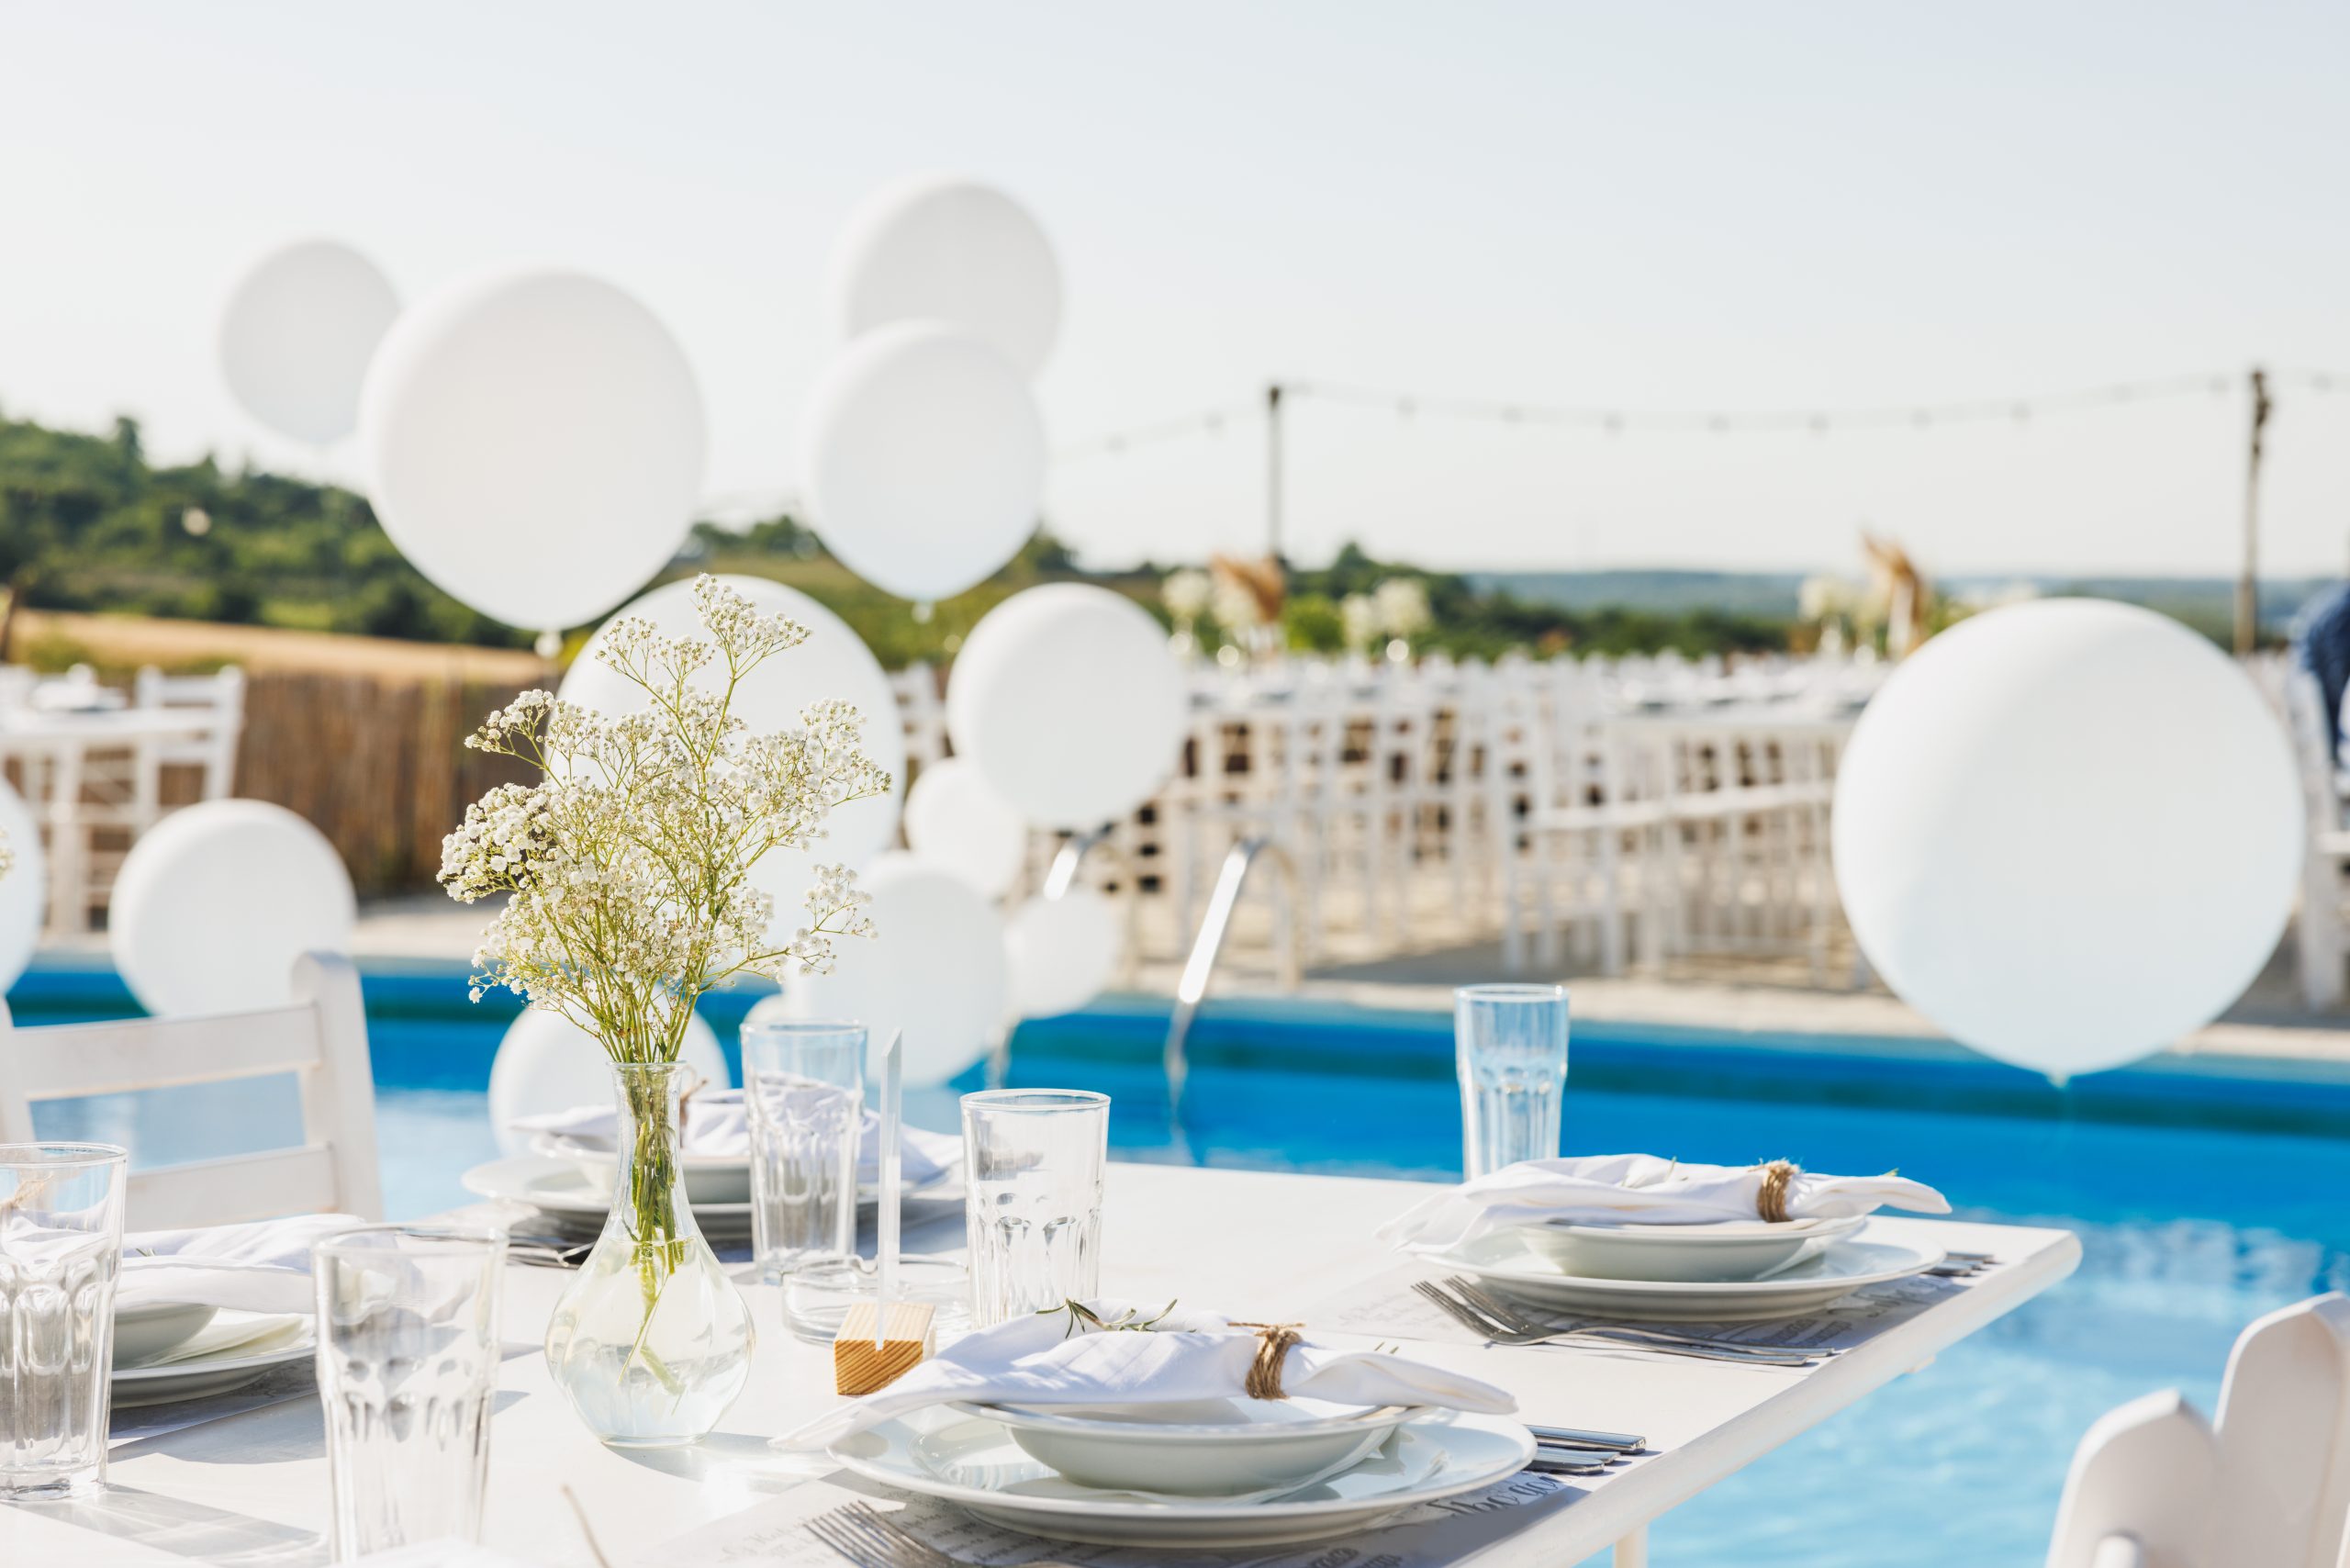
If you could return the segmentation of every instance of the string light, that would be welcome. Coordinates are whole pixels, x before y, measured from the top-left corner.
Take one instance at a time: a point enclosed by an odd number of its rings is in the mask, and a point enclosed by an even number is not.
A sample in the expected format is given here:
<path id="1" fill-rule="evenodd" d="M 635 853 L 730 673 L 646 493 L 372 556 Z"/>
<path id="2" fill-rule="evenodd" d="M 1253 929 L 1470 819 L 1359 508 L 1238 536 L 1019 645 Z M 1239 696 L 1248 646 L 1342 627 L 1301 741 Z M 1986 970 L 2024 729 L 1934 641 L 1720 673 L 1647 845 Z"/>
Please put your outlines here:
<path id="1" fill-rule="evenodd" d="M 2201 395 L 2223 398 L 2236 390 L 2241 378 L 2223 373 L 2200 373 L 2173 377 L 2120 382 L 2046 395 L 1810 409 L 1644 410 L 1626 408 L 1548 406 L 1512 400 L 1440 397 L 1321 381 L 1281 383 L 1283 399 L 1387 410 L 1405 420 L 1431 418 L 1528 427 L 1595 430 L 1612 436 L 1631 433 L 1763 434 L 1794 432 L 1823 437 L 1833 432 L 1907 428 L 1923 432 L 1956 426 L 2001 422 L 2022 428 L 2047 415 L 2129 407 Z M 1264 419 L 1263 407 L 1253 404 L 1229 406 L 1080 442 L 1056 454 L 1065 462 L 1224 430 L 1226 423 Z M 2321 393 L 2350 393 L 2350 375 L 2301 368 L 2270 373 L 2270 386 L 2295 386 Z"/>

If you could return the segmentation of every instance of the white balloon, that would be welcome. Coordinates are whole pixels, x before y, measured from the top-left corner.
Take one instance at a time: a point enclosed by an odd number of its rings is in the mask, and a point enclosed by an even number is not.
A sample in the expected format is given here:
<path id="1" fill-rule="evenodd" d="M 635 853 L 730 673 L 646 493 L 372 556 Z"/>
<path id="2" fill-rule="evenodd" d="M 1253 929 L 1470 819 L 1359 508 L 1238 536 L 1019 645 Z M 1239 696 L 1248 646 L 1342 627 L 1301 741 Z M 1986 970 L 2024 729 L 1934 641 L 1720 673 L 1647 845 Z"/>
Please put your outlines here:
<path id="1" fill-rule="evenodd" d="M 1841 766 L 1831 834 L 1837 879 L 1852 926 L 1865 954 L 1895 992 L 1962 1043 L 2059 1079 L 2128 1063 L 2209 1021 L 2242 993 L 2273 952 L 2292 902 L 2300 856 L 2303 810 L 2284 732 L 2246 678 L 2203 637 L 2148 610 L 2100 601 L 2050 599 L 1995 610 L 1939 634 L 1896 671 L 1863 713 Z"/>
<path id="2" fill-rule="evenodd" d="M 46 857 L 37 821 L 21 798 L 6 782 L 0 782 L 0 834 L 5 834 L 14 863 L 0 881 L 0 992 L 5 992 L 27 969 L 40 937 L 46 916 L 47 885 Z"/>
<path id="3" fill-rule="evenodd" d="M 1061 308 L 1061 279 L 1050 243 L 1029 212 L 1002 193 L 984 185 L 950 177 L 921 176 L 883 187 L 854 214 L 834 255 L 832 276 L 834 310 L 843 340 L 896 321 L 928 319 L 946 322 L 992 344 L 1024 376 L 1033 376 L 1046 358 L 1057 332 Z"/>
<path id="4" fill-rule="evenodd" d="M 924 768 L 909 791 L 904 815 L 907 842 L 916 857 L 962 878 L 985 897 L 997 898 L 1006 892 L 1019 876 L 1025 861 L 1029 831 L 1019 812 L 991 789 L 973 764 L 957 756 L 934 762 Z"/>
<path id="5" fill-rule="evenodd" d="M 905 790 L 906 742 L 890 678 L 852 628 L 826 608 L 800 591 L 767 579 L 731 575 L 719 579 L 748 598 L 761 613 L 786 613 L 809 630 L 807 640 L 763 663 L 736 691 L 733 711 L 755 734 L 799 729 L 805 707 L 832 700 L 853 704 L 863 717 L 862 749 L 892 778 L 890 794 L 848 802 L 830 814 L 825 835 L 808 851 L 778 849 L 763 857 L 753 868 L 754 880 L 776 901 L 776 926 L 788 933 L 805 922 L 805 900 L 819 864 L 861 867 L 892 842 Z M 614 672 L 595 656 L 610 622 L 590 639 L 564 678 L 558 694 L 564 699 L 613 717 L 646 709 L 652 700 L 644 689 Z M 667 584 L 626 606 L 620 615 L 648 619 L 664 636 L 709 639 L 694 607 L 690 580 Z M 715 693 L 720 676 L 708 668 L 697 678 L 697 687 Z"/>
<path id="6" fill-rule="evenodd" d="M 1013 1013 L 1020 1017 L 1048 1016 L 1075 1011 L 1091 1002 L 1110 982 L 1125 949 L 1119 913 L 1110 900 L 1091 889 L 1072 888 L 1057 900 L 1033 899 L 1024 904 L 1007 925 L 1005 939 Z"/>
<path id="7" fill-rule="evenodd" d="M 1010 561 L 1037 526 L 1046 465 L 1044 428 L 1029 388 L 1008 361 L 987 344 L 934 322 L 886 326 L 856 341 L 832 362 L 811 393 L 800 445 L 800 474 L 809 519 L 827 548 L 856 575 L 895 595 L 923 602 L 947 598 L 985 579 Z"/>
<path id="8" fill-rule="evenodd" d="M 304 442 L 322 446 L 351 433 L 357 426 L 362 386 L 373 355 L 399 312 L 399 301 L 389 281 L 369 259 L 340 242 L 319 240 L 291 244 L 264 256 L 238 281 L 225 304 L 218 330 L 218 349 L 224 377 L 238 400 L 261 422 Z"/>
<path id="9" fill-rule="evenodd" d="M 1158 790 L 1177 765 L 1184 734 L 1186 699 L 1181 674 L 1160 626 L 1132 600 L 1110 590 L 1085 584 L 1054 584 L 1022 591 L 990 610 L 966 638 L 950 675 L 945 711 L 956 753 L 973 761 L 994 790 L 1037 826 L 1089 829 L 1127 814 Z"/>
<path id="10" fill-rule="evenodd" d="M 981 1055 L 1005 1014 L 1006 970 L 1002 922 L 990 904 L 958 877 L 902 853 L 883 856 L 861 880 L 873 898 L 867 912 L 878 930 L 874 939 L 839 938 L 836 969 L 828 976 L 789 975 L 768 1014 L 792 1018 L 852 1020 L 865 1024 L 876 1062 L 895 1030 L 904 1031 L 904 1073 L 909 1083 L 934 1083 L 951 1078 Z"/>
<path id="11" fill-rule="evenodd" d="M 355 921 L 355 898 L 347 870 L 332 845 L 307 820 L 278 805 L 249 799 L 203 802 L 173 812 L 139 838 L 123 860 L 109 900 L 108 941 L 117 968 L 142 1006 L 154 1014 L 195 1014 L 252 1010 L 289 1003 L 294 964 L 307 951 L 348 952 Z"/>
<path id="12" fill-rule="evenodd" d="M 591 1105 L 603 1106 L 616 1103 L 610 1058 L 594 1036 L 560 1014 L 532 1007 L 520 1014 L 509 1027 L 494 1058 L 487 1092 L 494 1134 L 502 1152 L 510 1157 L 528 1153 L 532 1136 L 511 1126 L 516 1119 Z M 712 1027 L 697 1013 L 688 1024 L 679 1059 L 714 1087 L 727 1087 L 731 1081 L 724 1055 Z"/>
<path id="13" fill-rule="evenodd" d="M 610 610 L 668 564 L 684 539 L 697 504 L 705 449 L 702 405 L 690 365 L 666 328 L 635 299 L 608 283 L 571 272 L 519 270 L 451 286 L 407 312 L 387 335 L 366 378 L 360 421 L 374 507 L 390 538 L 427 577 L 457 599 L 509 624 L 537 630 L 575 626 Z"/>

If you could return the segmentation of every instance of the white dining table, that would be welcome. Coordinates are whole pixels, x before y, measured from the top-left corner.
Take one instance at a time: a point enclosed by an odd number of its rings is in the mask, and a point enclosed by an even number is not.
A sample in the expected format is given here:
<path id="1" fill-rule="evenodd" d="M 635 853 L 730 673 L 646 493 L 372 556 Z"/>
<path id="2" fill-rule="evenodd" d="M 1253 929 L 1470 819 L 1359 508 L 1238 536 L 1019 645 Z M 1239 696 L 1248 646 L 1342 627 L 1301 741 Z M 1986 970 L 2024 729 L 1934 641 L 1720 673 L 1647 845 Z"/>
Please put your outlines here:
<path id="1" fill-rule="evenodd" d="M 1317 1328 L 1317 1313 L 1404 1266 L 1371 1233 L 1430 1189 L 1406 1182 L 1119 1163 L 1108 1176 L 1102 1252 L 1104 1294 L 1186 1304 L 1247 1319 L 1306 1322 L 1308 1331 L 1338 1342 L 1404 1341 L 1405 1352 L 1506 1386 L 1527 1422 L 1641 1434 L 1650 1451 L 1600 1478 L 1573 1479 L 1541 1503 L 1483 1517 L 1449 1559 L 1489 1568 L 1564 1568 L 1613 1546 L 1618 1568 L 1644 1565 L 1649 1523 L 2060 1282 L 2078 1262 L 2078 1241 L 2065 1231 L 1879 1216 L 1872 1231 L 1886 1238 L 1991 1254 L 1998 1263 L 1975 1278 L 1946 1280 L 1835 1355 L 1802 1371 L 1598 1350 L 1485 1347 L 1465 1334 L 1417 1334 L 1401 1326 L 1360 1335 Z M 750 1509 L 777 1507 L 834 1470 L 822 1457 L 778 1454 L 766 1439 L 834 1404 L 829 1348 L 799 1342 L 782 1327 L 778 1290 L 750 1283 L 759 1337 L 751 1383 L 715 1435 L 689 1450 L 627 1452 L 596 1443 L 552 1384 L 537 1342 L 567 1274 L 514 1264 L 507 1270 L 502 1330 L 509 1346 L 493 1427 L 484 1545 L 525 1562 L 593 1568 L 583 1516 L 611 1568 L 696 1562 L 677 1543 Z M 228 1561 L 283 1567 L 324 1561 L 329 1483 L 319 1408 L 307 1396 L 116 1448 L 106 1491 L 84 1503 L 0 1506 L 0 1563 L 84 1567 Z M 959 1210 L 909 1229 L 909 1246 L 935 1252 L 960 1247 Z M 1923 1495 L 1914 1500 L 1923 1524 L 1936 1505 Z M 783 1562 L 748 1549 L 733 1562 Z"/>

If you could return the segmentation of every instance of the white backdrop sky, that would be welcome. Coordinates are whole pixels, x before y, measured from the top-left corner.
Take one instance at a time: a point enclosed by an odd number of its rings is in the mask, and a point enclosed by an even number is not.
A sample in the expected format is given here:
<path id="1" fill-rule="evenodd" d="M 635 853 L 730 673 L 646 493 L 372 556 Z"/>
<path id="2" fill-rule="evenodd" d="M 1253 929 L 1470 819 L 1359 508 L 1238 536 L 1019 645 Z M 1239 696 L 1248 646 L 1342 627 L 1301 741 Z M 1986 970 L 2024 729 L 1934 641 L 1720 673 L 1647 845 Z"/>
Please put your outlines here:
<path id="1" fill-rule="evenodd" d="M 230 403 L 210 353 L 217 305 L 244 264 L 285 239 L 329 234 L 372 253 L 409 299 L 477 267 L 521 259 L 572 263 L 632 288 L 675 328 L 711 409 L 711 498 L 788 495 L 799 406 L 829 346 L 822 286 L 829 243 L 862 194 L 901 174 L 950 168 L 993 179 L 1034 207 L 1060 249 L 1070 293 L 1061 344 L 1038 386 L 1057 443 L 1258 397 L 1274 376 L 1576 405 L 1776 409 L 2008 395 L 2261 363 L 2350 371 L 2349 10 L 2336 5 L 1391 5 L 1339 0 L 1140 6 L 449 4 L 0 4 L 0 409 L 92 429 L 130 411 L 167 459 L 204 451 L 356 479 L 351 449 L 314 454 L 270 437 Z M 1987 428 L 1807 437 L 1564 433 L 1304 405 L 1292 421 L 1291 553 L 1315 562 L 1351 537 L 1378 552 L 1452 566 L 1850 566 L 1860 524 L 1888 532 L 1941 571 L 2230 572 L 2237 547 L 2244 399 L 2234 395 Z M 1096 564 L 1193 557 L 1261 538 L 1261 451 L 1253 427 L 1058 466 L 1047 515 Z M 2287 391 L 2273 426 L 2267 567 L 2337 571 L 2350 554 L 2350 396 Z"/>

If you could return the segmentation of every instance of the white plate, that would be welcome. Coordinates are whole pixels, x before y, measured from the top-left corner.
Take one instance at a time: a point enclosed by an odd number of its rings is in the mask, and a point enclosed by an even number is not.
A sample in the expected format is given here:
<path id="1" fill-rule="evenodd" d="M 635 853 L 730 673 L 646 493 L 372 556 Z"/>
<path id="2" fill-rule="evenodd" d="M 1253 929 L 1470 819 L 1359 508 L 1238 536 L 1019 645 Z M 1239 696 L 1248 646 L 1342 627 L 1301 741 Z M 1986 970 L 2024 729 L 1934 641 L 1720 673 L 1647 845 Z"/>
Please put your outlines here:
<path id="1" fill-rule="evenodd" d="M 1754 1321 L 1796 1316 L 1820 1307 L 1861 1287 L 1917 1274 L 1943 1261 L 1942 1251 L 1897 1243 L 1856 1239 L 1833 1240 L 1821 1252 L 1766 1280 L 1741 1282 L 1639 1281 L 1567 1274 L 1528 1248 L 1520 1229 L 1489 1235 L 1428 1260 L 1436 1266 L 1476 1277 L 1505 1294 L 1591 1316 L 1628 1320 L 1700 1322 Z"/>
<path id="2" fill-rule="evenodd" d="M 718 1155 L 680 1152 L 677 1160 L 683 1173 L 688 1198 L 697 1209 L 723 1204 L 747 1204 L 750 1200 L 750 1163 L 747 1155 Z M 610 1151 L 581 1148 L 553 1134 L 542 1133 L 531 1144 L 533 1154 L 562 1161 L 576 1169 L 588 1187 L 609 1199 L 617 1180 L 617 1160 Z"/>
<path id="3" fill-rule="evenodd" d="M 1394 1450 L 1313 1485 L 1272 1500 L 1193 1499 L 1147 1501 L 1078 1487 L 1024 1452 L 1000 1423 L 934 1409 L 882 1424 L 832 1447 L 831 1456 L 847 1468 L 887 1485 L 956 1504 L 988 1522 L 1046 1537 L 1100 1543 L 1208 1550 L 1280 1544 L 1315 1540 L 1366 1528 L 1417 1505 L 1482 1489 L 1521 1470 L 1535 1453 L 1534 1439 L 1523 1427 L 1503 1418 L 1470 1416 L 1408 1425 L 1396 1434 Z"/>
<path id="4" fill-rule="evenodd" d="M 1236 1397 L 1177 1403 L 1046 1407 L 955 1403 L 948 1408 L 965 1416 L 990 1421 L 1009 1430 L 1019 1448 L 1075 1483 L 1091 1487 L 1225 1497 L 1278 1484 L 1302 1484 L 1369 1455 L 1401 1424 L 1433 1413 L 1426 1406 L 1341 1405 L 1304 1398 L 1266 1401 Z"/>
<path id="5" fill-rule="evenodd" d="M 468 1190 L 485 1197 L 518 1201 L 535 1207 L 575 1231 L 599 1228 L 610 1208 L 610 1191 L 587 1176 L 568 1159 L 540 1154 L 487 1162 L 466 1171 L 461 1181 Z M 699 1227 L 712 1241 L 747 1241 L 751 1235 L 751 1203 L 706 1203 L 688 1195 Z M 905 1196 L 925 1202 L 959 1202 L 964 1194 L 954 1171 L 947 1171 L 924 1188 L 906 1188 Z M 870 1207 L 878 1194 L 860 1190 L 860 1205 Z"/>
<path id="6" fill-rule="evenodd" d="M 1581 1276 L 1648 1281 L 1722 1282 L 1752 1281 L 1770 1271 L 1791 1266 L 1807 1249 L 1818 1250 L 1829 1241 L 1853 1233 L 1865 1223 L 1865 1215 L 1774 1223 L 1758 1220 L 1691 1225 L 1553 1221 L 1522 1227 L 1524 1243 L 1562 1272 Z"/>
<path id="7" fill-rule="evenodd" d="M 114 1314 L 113 1362 L 117 1368 L 152 1360 L 190 1339 L 210 1323 L 219 1308 L 201 1304 L 163 1302 L 117 1306 Z"/>
<path id="8" fill-rule="evenodd" d="M 112 1374 L 111 1406 L 125 1408 L 186 1401 L 232 1392 L 254 1382 L 278 1368 L 312 1360 L 316 1348 L 306 1334 L 303 1343 L 257 1354 L 186 1361 L 159 1367 L 117 1368 Z"/>

